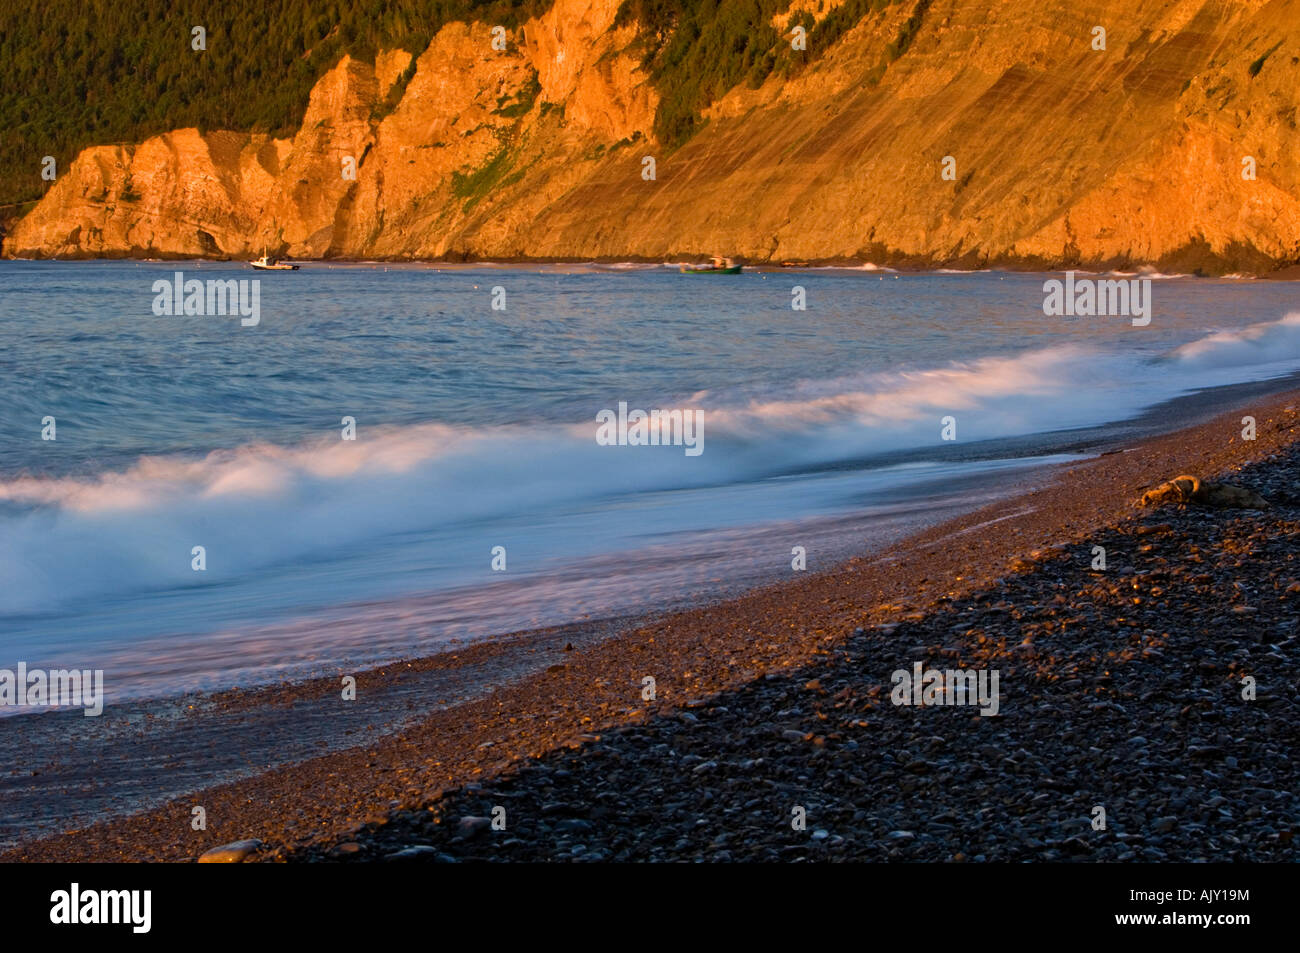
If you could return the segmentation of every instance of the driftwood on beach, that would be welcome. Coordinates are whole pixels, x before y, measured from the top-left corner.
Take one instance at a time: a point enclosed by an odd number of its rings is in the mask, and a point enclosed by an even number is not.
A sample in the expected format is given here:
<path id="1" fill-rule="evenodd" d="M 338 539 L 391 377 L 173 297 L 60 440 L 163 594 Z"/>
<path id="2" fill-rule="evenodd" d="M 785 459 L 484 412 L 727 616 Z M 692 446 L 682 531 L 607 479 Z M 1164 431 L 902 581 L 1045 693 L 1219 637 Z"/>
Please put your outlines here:
<path id="1" fill-rule="evenodd" d="M 1268 506 L 1267 501 L 1250 489 L 1232 484 L 1204 482 L 1194 475 L 1182 475 L 1145 493 L 1140 501 L 1142 506 L 1173 504 L 1182 505 L 1192 504 L 1220 508 L 1236 508 L 1261 509 Z"/>

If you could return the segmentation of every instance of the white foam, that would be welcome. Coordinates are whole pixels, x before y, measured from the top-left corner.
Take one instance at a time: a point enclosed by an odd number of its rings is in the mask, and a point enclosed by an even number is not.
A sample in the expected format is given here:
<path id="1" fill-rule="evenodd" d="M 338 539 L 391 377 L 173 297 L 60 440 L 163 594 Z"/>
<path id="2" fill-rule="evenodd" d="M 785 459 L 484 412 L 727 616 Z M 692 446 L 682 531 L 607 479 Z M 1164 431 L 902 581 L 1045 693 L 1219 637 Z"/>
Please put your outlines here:
<path id="1" fill-rule="evenodd" d="M 1300 359 L 1300 313 L 1293 312 L 1278 321 L 1257 323 L 1238 330 L 1216 332 L 1196 341 L 1183 345 L 1172 352 L 1170 359 L 1185 367 L 1206 369 L 1221 368 L 1237 368 L 1288 362 Z"/>
<path id="2" fill-rule="evenodd" d="M 656 406 L 704 409 L 704 454 L 688 458 L 681 447 L 602 447 L 595 443 L 597 406 L 588 419 L 575 422 L 471 428 L 434 423 L 387 429 L 367 428 L 359 441 L 322 440 L 291 447 L 257 443 L 200 458 L 144 457 L 129 469 L 82 477 L 19 477 L 0 484 L 0 615 L 46 612 L 66 603 L 137 592 L 222 583 L 251 572 L 354 554 L 392 538 L 452 532 L 458 525 L 487 520 L 554 521 L 564 507 L 649 492 L 749 485 L 893 451 L 940 447 L 941 417 L 954 416 L 961 443 L 1093 425 L 1131 417 L 1148 406 L 1201 386 L 1258 378 L 1300 364 L 1300 313 L 1276 321 L 1213 335 L 1176 349 L 1154 363 L 1131 350 L 1107 353 L 1075 345 L 937 367 L 794 383 L 783 393 L 733 404 L 707 392 Z M 195 544 L 207 547 L 208 569 L 191 572 L 189 552 Z M 612 507 L 609 519 L 643 519 Z"/>

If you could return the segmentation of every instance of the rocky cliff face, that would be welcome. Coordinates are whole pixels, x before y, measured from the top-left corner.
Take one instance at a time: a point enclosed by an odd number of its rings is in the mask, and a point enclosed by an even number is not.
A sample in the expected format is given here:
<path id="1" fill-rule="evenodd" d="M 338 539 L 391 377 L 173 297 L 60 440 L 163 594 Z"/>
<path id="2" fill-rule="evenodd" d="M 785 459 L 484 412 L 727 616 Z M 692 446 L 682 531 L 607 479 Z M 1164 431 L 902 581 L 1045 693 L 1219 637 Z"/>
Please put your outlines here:
<path id="1" fill-rule="evenodd" d="M 507 51 L 495 51 L 487 24 L 450 24 L 413 63 L 406 52 L 382 53 L 373 65 L 346 58 L 317 82 L 300 131 L 291 139 L 182 129 L 135 145 L 88 148 L 5 240 L 6 256 L 249 257 L 267 249 L 299 258 L 666 258 L 724 252 L 757 261 L 854 259 L 917 265 L 1155 265 L 1164 269 L 1259 272 L 1300 261 L 1300 0 L 1106 0 L 1082 5 L 1072 1 L 945 0 L 896 5 L 869 16 L 797 77 L 734 90 L 710 108 L 708 126 L 676 152 L 655 143 L 652 127 L 658 94 L 640 65 L 635 27 L 614 28 L 618 0 L 562 0 L 510 36 Z M 901 57 L 890 51 L 909 17 L 921 21 Z M 795 0 L 796 8 L 824 16 L 835 3 Z M 1106 28 L 1105 50 L 1093 49 L 1097 26 Z M 643 177 L 645 156 L 655 157 L 655 179 Z"/>

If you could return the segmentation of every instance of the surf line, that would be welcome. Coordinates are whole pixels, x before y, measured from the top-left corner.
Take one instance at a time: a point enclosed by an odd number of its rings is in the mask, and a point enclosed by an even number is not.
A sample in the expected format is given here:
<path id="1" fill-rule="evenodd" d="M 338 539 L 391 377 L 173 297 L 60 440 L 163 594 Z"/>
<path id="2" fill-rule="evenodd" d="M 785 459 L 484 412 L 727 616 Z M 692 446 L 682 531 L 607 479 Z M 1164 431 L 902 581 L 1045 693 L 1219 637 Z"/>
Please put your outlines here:
<path id="1" fill-rule="evenodd" d="M 102 715 L 104 705 L 103 670 L 29 669 L 25 662 L 19 662 L 16 670 L 0 669 L 0 706 L 52 706 L 83 707 L 86 718 Z"/>
<path id="2" fill-rule="evenodd" d="M 699 456 L 704 450 L 703 411 L 698 409 L 653 409 L 648 412 L 640 409 L 628 410 L 627 401 L 619 401 L 617 413 L 610 409 L 603 409 L 596 414 L 597 427 L 596 442 L 602 446 L 682 446 L 686 456 Z"/>

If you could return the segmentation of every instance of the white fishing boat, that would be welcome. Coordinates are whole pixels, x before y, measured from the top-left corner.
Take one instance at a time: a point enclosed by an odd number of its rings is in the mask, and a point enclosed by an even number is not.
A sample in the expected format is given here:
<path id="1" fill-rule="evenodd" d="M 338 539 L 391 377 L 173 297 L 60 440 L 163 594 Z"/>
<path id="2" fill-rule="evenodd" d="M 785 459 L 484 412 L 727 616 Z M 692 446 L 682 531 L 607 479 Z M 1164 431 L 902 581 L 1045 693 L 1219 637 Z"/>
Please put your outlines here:
<path id="1" fill-rule="evenodd" d="M 269 258 L 264 249 L 263 257 L 249 262 L 254 269 L 263 270 L 298 270 L 299 266 L 297 264 L 282 262 L 274 258 Z"/>

